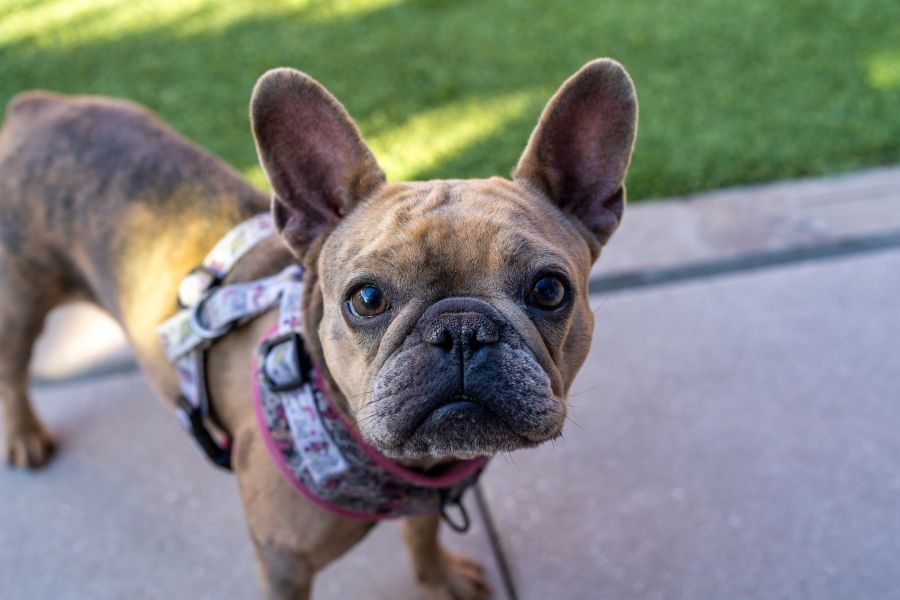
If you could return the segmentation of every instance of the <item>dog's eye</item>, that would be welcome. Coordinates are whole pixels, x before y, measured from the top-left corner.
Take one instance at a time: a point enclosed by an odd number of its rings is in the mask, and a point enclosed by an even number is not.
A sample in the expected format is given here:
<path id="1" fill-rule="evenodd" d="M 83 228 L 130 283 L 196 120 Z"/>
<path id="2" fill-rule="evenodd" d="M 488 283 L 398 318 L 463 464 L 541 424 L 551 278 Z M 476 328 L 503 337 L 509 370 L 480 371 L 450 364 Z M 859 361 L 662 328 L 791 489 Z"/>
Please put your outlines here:
<path id="1" fill-rule="evenodd" d="M 356 290 L 352 295 L 348 302 L 350 310 L 355 316 L 364 318 L 373 317 L 381 314 L 388 308 L 388 302 L 383 292 L 378 288 L 372 285 L 364 285 Z"/>
<path id="2" fill-rule="evenodd" d="M 556 276 L 543 276 L 534 282 L 529 298 L 530 303 L 538 308 L 546 310 L 551 310 L 557 308 L 563 303 L 566 293 L 566 288 L 564 283 Z"/>

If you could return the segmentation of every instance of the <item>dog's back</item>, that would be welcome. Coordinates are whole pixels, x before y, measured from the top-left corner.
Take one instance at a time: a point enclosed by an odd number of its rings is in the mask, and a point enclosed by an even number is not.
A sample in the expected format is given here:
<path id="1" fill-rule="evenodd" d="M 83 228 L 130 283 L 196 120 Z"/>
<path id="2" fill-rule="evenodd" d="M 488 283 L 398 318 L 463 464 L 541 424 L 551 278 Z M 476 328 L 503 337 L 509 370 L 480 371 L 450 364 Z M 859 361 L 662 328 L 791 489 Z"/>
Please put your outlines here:
<path id="1" fill-rule="evenodd" d="M 80 299 L 93 301 L 111 313 L 123 326 L 137 350 L 139 360 L 158 351 L 154 328 L 173 310 L 179 280 L 222 234 L 248 216 L 268 209 L 268 199 L 224 163 L 173 131 L 147 109 L 127 101 L 94 97 L 70 97 L 48 92 L 27 92 L 10 101 L 0 139 L 0 396 L 5 396 L 7 445 L 12 464 L 41 464 L 49 451 L 50 442 L 27 405 L 27 369 L 31 348 L 47 313 L 62 302 Z"/>
<path id="2" fill-rule="evenodd" d="M 3 216 L 0 243 L 8 257 L 59 263 L 69 274 L 77 270 L 80 280 L 66 283 L 70 292 L 90 296 L 118 316 L 124 310 L 116 293 L 125 283 L 112 278 L 128 277 L 129 262 L 136 251 L 150 264 L 162 252 L 167 262 L 193 264 L 197 250 L 207 248 L 245 214 L 267 210 L 267 200 L 228 166 L 179 135 L 143 107 L 126 101 L 94 97 L 69 97 L 46 92 L 27 92 L 11 101 L 0 137 L 0 210 Z"/>

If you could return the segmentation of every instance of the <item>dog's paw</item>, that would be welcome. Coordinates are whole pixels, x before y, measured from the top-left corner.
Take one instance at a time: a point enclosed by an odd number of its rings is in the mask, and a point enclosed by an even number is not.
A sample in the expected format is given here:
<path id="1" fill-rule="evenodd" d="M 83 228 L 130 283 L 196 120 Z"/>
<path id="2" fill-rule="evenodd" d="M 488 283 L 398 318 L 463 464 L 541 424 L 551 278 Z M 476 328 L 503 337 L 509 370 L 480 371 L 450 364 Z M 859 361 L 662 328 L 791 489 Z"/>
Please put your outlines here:
<path id="1" fill-rule="evenodd" d="M 53 438 L 40 423 L 36 423 L 15 431 L 8 431 L 6 437 L 6 460 L 9 465 L 15 468 L 37 469 L 47 463 L 55 447 L 55 442 Z"/>
<path id="2" fill-rule="evenodd" d="M 437 581 L 425 584 L 426 595 L 429 600 L 486 600 L 491 597 L 492 592 L 483 569 L 478 563 L 464 556 L 443 552 L 442 557 L 442 577 Z"/>

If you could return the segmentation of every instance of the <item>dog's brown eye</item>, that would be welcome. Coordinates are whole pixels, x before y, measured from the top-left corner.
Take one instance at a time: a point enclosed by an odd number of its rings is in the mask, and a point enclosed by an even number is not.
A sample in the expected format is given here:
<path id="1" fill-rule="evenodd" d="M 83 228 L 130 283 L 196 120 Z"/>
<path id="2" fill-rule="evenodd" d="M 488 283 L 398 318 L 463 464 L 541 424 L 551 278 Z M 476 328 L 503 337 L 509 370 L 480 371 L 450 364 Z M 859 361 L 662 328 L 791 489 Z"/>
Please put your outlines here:
<path id="1" fill-rule="evenodd" d="M 356 316 L 365 318 L 372 317 L 382 314 L 388 308 L 388 302 L 383 292 L 375 286 L 369 285 L 364 285 L 354 292 L 349 301 L 349 306 L 352 313 Z"/>
<path id="2" fill-rule="evenodd" d="M 546 310 L 551 310 L 560 306 L 564 302 L 566 289 L 564 284 L 558 277 L 552 276 L 543 276 L 534 283 L 530 296 L 530 303 L 539 308 Z"/>

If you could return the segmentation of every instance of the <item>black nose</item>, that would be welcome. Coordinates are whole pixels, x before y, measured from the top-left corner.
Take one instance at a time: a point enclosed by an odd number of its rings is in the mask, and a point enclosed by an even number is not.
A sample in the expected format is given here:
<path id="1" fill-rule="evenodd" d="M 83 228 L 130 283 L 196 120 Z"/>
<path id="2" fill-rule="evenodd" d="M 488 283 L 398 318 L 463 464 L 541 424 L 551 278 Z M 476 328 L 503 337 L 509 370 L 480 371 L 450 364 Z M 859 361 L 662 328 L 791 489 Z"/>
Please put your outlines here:
<path id="1" fill-rule="evenodd" d="M 500 331 L 494 316 L 495 310 L 487 304 L 477 300 L 459 299 L 448 299 L 438 303 L 426 312 L 424 325 L 425 341 L 448 352 L 461 352 L 465 354 L 475 353 L 482 347 L 496 343 L 500 338 Z"/>
<path id="2" fill-rule="evenodd" d="M 449 352 L 456 350 L 475 352 L 482 347 L 497 342 L 499 338 L 499 332 L 497 326 L 485 315 L 478 313 L 452 313 L 441 315 L 430 324 L 426 333 L 426 339 L 429 343 L 442 348 Z"/>

